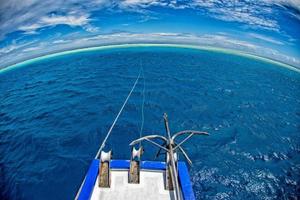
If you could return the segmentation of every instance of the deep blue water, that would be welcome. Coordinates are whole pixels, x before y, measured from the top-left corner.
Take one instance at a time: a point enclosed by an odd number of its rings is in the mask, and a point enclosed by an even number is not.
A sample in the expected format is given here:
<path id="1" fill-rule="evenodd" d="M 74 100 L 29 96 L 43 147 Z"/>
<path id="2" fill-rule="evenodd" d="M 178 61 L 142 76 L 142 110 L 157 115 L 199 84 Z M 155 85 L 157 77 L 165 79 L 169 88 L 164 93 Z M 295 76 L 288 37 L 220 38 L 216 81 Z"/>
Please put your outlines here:
<path id="1" fill-rule="evenodd" d="M 125 49 L 114 49 L 73 54 L 42 60 L 29 65 L 0 74 L 0 199 L 73 199 L 76 192 L 95 154 L 111 123 L 127 95 L 142 65 L 144 69 L 145 83 L 145 119 L 144 134 L 160 133 L 165 135 L 162 114 L 168 112 L 172 132 L 184 129 L 195 129 L 208 131 L 211 136 L 194 139 L 185 146 L 194 163 L 190 172 L 197 199 L 291 199 L 300 196 L 300 74 L 273 64 L 234 55 L 206 51 L 165 47 L 140 47 Z M 141 123 L 141 108 L 143 85 L 142 79 L 128 103 L 109 140 L 108 148 L 113 148 L 115 158 L 129 159 L 130 151 L 129 142 L 138 137 Z M 144 159 L 153 159 L 154 151 L 150 145 L 146 145 Z"/>

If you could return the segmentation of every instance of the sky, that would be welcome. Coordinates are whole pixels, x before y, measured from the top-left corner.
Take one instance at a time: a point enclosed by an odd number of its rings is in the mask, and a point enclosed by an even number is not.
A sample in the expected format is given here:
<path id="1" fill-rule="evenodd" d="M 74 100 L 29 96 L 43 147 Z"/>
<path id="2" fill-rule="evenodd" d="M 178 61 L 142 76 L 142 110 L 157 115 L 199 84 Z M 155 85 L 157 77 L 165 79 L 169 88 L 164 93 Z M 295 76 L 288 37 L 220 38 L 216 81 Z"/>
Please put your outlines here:
<path id="1" fill-rule="evenodd" d="M 223 48 L 236 50 L 276 60 L 300 68 L 300 0 L 177 0 L 166 1 L 148 0 L 75 0 L 0 0 L 0 69 L 28 59 L 61 51 L 101 45 L 132 43 L 168 43 L 189 44 Z"/>

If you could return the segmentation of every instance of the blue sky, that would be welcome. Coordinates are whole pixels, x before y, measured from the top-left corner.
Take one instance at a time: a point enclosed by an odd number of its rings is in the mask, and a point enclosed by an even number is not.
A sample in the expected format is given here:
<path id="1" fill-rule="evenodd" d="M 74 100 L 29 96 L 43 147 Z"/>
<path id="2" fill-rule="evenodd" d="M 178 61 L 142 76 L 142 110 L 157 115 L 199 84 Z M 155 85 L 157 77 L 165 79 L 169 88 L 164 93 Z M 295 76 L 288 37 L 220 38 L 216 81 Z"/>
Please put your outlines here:
<path id="1" fill-rule="evenodd" d="M 31 58 L 55 52 L 77 48 L 115 43 L 182 43 L 233 49 L 270 58 L 284 62 L 300 68 L 300 0 L 246 0 L 242 1 L 232 0 L 221 1 L 217 0 L 184 0 L 180 1 L 132 0 L 117 1 L 99 0 L 69 0 L 65 1 L 55 0 L 11 0 L 7 1 L 0 1 L 0 68 Z"/>

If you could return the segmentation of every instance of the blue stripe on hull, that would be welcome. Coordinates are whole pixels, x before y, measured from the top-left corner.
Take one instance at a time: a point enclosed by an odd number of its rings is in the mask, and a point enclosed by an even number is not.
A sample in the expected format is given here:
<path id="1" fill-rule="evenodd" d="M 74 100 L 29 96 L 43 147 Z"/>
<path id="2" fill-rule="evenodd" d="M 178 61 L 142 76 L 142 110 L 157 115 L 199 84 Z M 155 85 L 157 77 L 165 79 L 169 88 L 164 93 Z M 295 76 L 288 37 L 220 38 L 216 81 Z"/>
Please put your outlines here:
<path id="1" fill-rule="evenodd" d="M 90 197 L 94 187 L 94 185 L 96 181 L 99 169 L 99 160 L 94 159 L 91 164 L 88 171 L 85 179 L 84 182 L 82 189 L 79 195 L 78 200 L 86 200 L 90 199 Z"/>
<path id="2" fill-rule="evenodd" d="M 179 182 L 181 186 L 181 190 L 184 198 L 184 200 L 195 200 L 195 196 L 193 191 L 187 166 L 186 165 L 184 162 L 178 162 L 178 170 Z"/>

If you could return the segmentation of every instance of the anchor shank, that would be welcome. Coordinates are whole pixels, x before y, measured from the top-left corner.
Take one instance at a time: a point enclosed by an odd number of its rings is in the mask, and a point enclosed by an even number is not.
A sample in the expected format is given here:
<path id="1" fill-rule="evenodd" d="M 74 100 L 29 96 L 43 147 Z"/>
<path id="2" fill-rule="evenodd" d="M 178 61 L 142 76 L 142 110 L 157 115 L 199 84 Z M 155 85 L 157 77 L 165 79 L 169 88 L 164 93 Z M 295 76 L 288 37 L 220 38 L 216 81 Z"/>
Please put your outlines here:
<path id="1" fill-rule="evenodd" d="M 170 167 L 172 183 L 175 188 L 175 194 L 176 200 L 181 200 L 180 188 L 179 185 L 177 173 L 177 167 L 175 162 L 173 146 L 174 146 L 174 143 L 171 137 L 168 122 L 167 114 L 165 112 L 164 117 L 165 126 L 168 137 L 169 142 L 168 146 L 169 152 L 168 152 L 170 160 L 168 164 L 168 167 Z"/>

